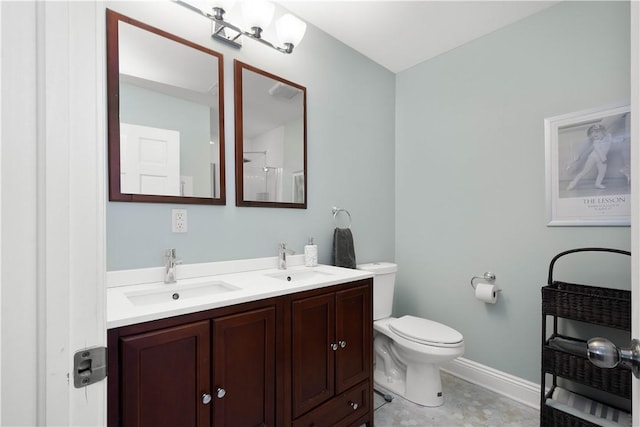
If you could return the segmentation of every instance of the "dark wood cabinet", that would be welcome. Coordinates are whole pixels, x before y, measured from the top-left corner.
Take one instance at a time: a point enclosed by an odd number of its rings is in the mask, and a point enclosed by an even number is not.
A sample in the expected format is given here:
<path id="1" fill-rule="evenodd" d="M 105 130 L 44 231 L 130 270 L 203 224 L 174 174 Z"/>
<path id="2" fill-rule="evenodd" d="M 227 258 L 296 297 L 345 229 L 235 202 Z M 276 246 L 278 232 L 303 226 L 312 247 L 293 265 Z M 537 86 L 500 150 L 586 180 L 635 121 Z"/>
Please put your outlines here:
<path id="1" fill-rule="evenodd" d="M 296 426 L 346 426 L 373 425 L 372 340 L 372 279 L 359 281 L 242 304 L 111 329 L 108 334 L 108 427 Z"/>
<path id="2" fill-rule="evenodd" d="M 295 418 L 333 397 L 335 388 L 335 378 L 334 374 L 335 356 L 332 346 L 335 341 L 335 293 L 315 296 L 292 301 L 292 312 L 293 338 L 292 344 L 293 354 L 292 366 L 293 388 L 293 417 Z"/>
<path id="3" fill-rule="evenodd" d="M 337 315 L 336 328 L 336 336 L 339 348 L 336 352 L 336 392 L 341 393 L 361 382 L 368 379 L 371 375 L 372 363 L 372 353 L 373 323 L 371 291 L 368 286 L 360 286 L 359 288 L 336 292 Z"/>
<path id="4" fill-rule="evenodd" d="M 214 412 L 214 426 L 275 426 L 275 307 L 270 307 L 213 319 L 213 369 L 214 375 L 213 386 L 215 399 Z"/>
<path id="5" fill-rule="evenodd" d="M 121 341 L 121 410 L 123 426 L 186 426 L 201 427 L 210 426 L 210 408 L 201 402 L 201 396 L 210 390 L 210 370 L 209 363 L 210 335 L 209 322 L 202 321 L 185 325 L 124 337 Z"/>
<path id="6" fill-rule="evenodd" d="M 261 304 L 253 303 L 118 328 L 109 331 L 108 425 L 127 427 L 166 427 L 276 426 L 276 346 L 280 339 L 277 327 L 278 303 L 272 300 Z"/>
<path id="7" fill-rule="evenodd" d="M 371 424 L 372 376 L 372 300 L 370 286 L 363 285 L 343 290 L 322 293 L 293 300 L 291 305 L 292 339 L 292 411 L 295 426 L 331 426 L 365 422 Z"/>

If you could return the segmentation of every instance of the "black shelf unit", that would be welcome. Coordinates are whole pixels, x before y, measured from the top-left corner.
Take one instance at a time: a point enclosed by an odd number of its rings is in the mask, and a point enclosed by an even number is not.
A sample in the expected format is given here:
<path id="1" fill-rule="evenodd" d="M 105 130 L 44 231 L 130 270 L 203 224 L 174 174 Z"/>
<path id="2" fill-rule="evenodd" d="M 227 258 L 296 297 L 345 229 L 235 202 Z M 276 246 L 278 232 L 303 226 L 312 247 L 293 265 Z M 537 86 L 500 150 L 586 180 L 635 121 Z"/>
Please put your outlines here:
<path id="1" fill-rule="evenodd" d="M 587 358 L 587 343 L 579 339 L 558 334 L 558 318 L 584 322 L 596 325 L 627 331 L 631 329 L 631 291 L 556 281 L 553 277 L 555 263 L 564 256 L 580 252 L 607 252 L 630 256 L 630 252 L 622 250 L 605 248 L 578 248 L 559 253 L 550 262 L 547 285 L 542 288 L 541 396 L 540 405 L 540 427 L 598 427 L 598 425 L 546 404 L 547 399 L 551 398 L 560 378 L 598 390 L 631 401 L 631 371 L 622 368 L 606 369 L 596 367 Z M 553 317 L 553 331 L 547 331 L 547 316 Z M 567 345 L 557 345 L 558 341 Z M 551 381 L 546 380 L 550 374 Z M 548 386 L 550 390 L 545 392 Z"/>

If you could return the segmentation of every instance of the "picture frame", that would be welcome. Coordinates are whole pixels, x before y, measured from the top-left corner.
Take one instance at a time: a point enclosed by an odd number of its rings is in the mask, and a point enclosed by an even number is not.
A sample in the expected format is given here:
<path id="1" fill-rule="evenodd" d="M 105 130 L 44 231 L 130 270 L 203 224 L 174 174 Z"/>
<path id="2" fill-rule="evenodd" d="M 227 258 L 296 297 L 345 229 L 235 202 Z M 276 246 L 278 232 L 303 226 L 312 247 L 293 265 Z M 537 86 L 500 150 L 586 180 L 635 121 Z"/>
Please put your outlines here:
<path id="1" fill-rule="evenodd" d="M 630 148 L 630 109 L 629 104 L 591 109 L 548 118 L 544 120 L 545 130 L 547 226 L 630 226 L 631 207 Z"/>

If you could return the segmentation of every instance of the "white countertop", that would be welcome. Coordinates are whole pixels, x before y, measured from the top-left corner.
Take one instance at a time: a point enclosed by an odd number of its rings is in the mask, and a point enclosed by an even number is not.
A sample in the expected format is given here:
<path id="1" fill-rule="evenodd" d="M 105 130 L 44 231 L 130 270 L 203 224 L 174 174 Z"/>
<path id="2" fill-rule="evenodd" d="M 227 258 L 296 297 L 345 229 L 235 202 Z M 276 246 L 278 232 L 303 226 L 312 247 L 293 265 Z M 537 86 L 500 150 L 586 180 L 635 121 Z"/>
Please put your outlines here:
<path id="1" fill-rule="evenodd" d="M 288 256 L 288 267 L 285 271 L 277 269 L 277 257 L 201 264 L 179 265 L 177 269 L 177 283 L 166 285 L 163 281 L 164 267 L 144 269 L 114 271 L 107 274 L 107 329 L 185 314 L 309 290 L 348 282 L 373 277 L 372 273 L 366 271 L 323 265 L 315 267 L 304 267 L 303 256 Z M 209 284 L 232 289 L 224 292 L 198 296 L 198 291 Z M 144 302 L 133 302 L 140 297 Z M 191 290 L 196 296 L 188 295 Z M 286 281 L 288 275 L 293 281 Z M 276 278 L 269 275 L 282 276 Z"/>

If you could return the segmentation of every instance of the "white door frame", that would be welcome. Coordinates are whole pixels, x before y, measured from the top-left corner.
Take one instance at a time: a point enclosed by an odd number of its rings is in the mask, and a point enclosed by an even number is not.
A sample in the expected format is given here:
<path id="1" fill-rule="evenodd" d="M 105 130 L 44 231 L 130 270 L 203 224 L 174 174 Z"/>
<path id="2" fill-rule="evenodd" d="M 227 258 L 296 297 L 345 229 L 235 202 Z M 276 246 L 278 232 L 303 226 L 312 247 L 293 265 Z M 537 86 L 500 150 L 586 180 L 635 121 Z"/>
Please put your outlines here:
<path id="1" fill-rule="evenodd" d="M 2 226 L 2 182 L 3 184 L 2 175 L 2 109 L 2 104 L 0 101 L 0 277 L 2 277 Z M 2 318 L 0 315 L 0 384 L 2 384 L 2 350 L 1 352 L 2 344 Z M 0 58 L 0 100 L 2 99 L 2 64 Z M 0 424 L 2 423 L 2 387 L 0 386 Z M 2 286 L 0 285 L 0 308 L 2 306 Z M 0 52 L 2 52 L 2 31 L 0 31 Z M 0 7 L 0 23 L 2 23 L 2 7 Z M 0 284 L 2 283 L 2 280 L 0 279 Z"/>
<path id="2" fill-rule="evenodd" d="M 2 94 L 1 139 L 2 162 L 0 171 L 2 176 L 2 274 L 0 282 L 2 286 L 2 306 L 0 312 L 2 319 L 1 371 L 2 375 L 0 383 L 2 410 L 0 424 L 36 424 L 37 400 L 36 376 L 41 369 L 36 346 L 36 221 L 36 135 L 35 44 L 35 7 L 33 3 L 2 2 L 1 49 L 2 72 L 1 89 Z M 8 185 L 15 178 L 16 185 Z M 9 43 L 9 37 L 14 38 L 13 43 Z M 24 369 L 20 372 L 20 362 Z"/>

